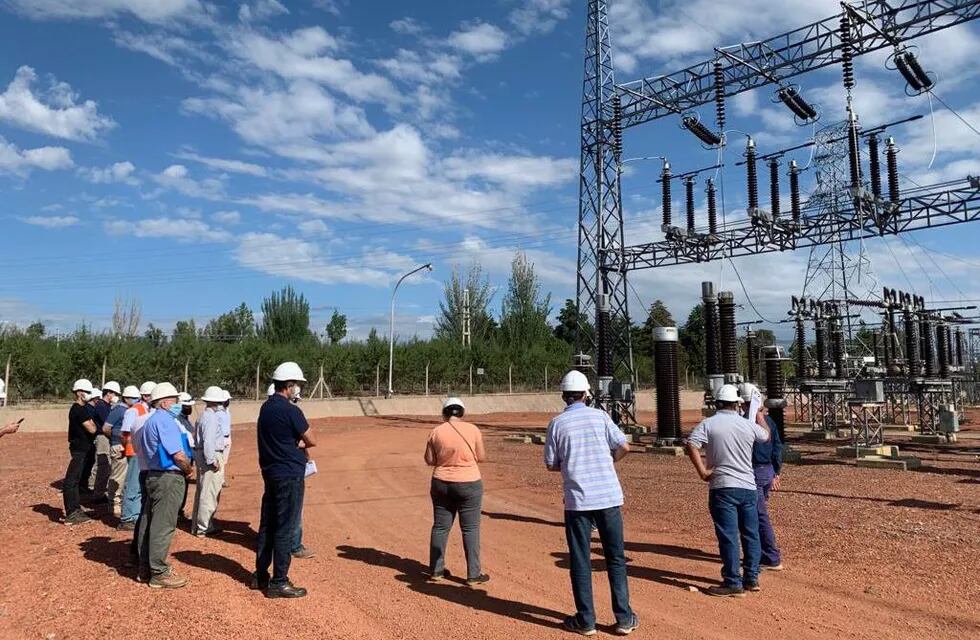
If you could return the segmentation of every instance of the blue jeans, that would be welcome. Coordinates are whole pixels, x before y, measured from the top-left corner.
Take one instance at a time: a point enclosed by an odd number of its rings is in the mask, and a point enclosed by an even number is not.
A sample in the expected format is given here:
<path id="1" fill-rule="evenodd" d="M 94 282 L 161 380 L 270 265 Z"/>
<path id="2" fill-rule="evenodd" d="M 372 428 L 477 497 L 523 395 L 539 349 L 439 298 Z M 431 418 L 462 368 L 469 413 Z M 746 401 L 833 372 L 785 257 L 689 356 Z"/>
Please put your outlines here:
<path id="1" fill-rule="evenodd" d="M 769 516 L 767 502 L 775 473 L 772 464 L 756 466 L 754 470 L 757 489 L 757 505 L 761 551 L 761 563 L 772 566 L 780 564 L 781 556 L 777 545 L 775 533 Z"/>
<path id="2" fill-rule="evenodd" d="M 623 524 L 620 506 L 596 511 L 565 511 L 565 532 L 570 555 L 570 575 L 578 622 L 588 628 L 595 628 L 595 618 L 592 587 L 591 542 L 592 524 L 597 527 L 603 551 L 611 593 L 613 611 L 618 624 L 629 624 L 632 620 L 633 613 L 630 607 L 623 535 Z"/>
<path id="3" fill-rule="evenodd" d="M 129 458 L 125 480 L 121 505 L 121 521 L 126 522 L 135 522 L 139 516 L 141 507 L 142 499 L 139 477 L 140 468 L 139 467 L 138 459 L 134 456 Z"/>
<path id="4" fill-rule="evenodd" d="M 748 489 L 734 488 L 721 488 L 709 490 L 709 510 L 713 520 L 723 566 L 721 573 L 724 585 L 731 587 L 742 587 L 744 582 L 757 582 L 760 568 L 760 556 L 759 521 L 757 509 L 757 491 Z M 740 540 L 741 549 L 744 553 L 744 574 L 740 574 Z"/>
<path id="5" fill-rule="evenodd" d="M 295 538 L 297 534 L 302 511 L 305 485 L 305 478 L 300 476 L 291 478 L 264 478 L 264 492 L 262 497 L 260 525 L 257 540 L 256 573 L 260 579 L 268 578 L 270 565 L 273 569 L 269 585 L 274 588 L 284 586 L 288 581 L 288 575 Z"/>

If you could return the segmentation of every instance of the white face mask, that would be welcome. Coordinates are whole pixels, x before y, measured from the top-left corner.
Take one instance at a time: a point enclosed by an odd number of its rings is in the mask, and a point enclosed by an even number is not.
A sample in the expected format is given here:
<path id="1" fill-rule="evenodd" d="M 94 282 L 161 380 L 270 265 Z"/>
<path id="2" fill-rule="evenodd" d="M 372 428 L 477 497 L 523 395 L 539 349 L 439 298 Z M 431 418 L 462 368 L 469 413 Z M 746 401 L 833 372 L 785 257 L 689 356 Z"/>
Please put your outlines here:
<path id="1" fill-rule="evenodd" d="M 296 399 L 300 398 L 301 394 L 301 386 L 297 384 L 298 385 L 293 385 L 291 395 L 292 399 Z"/>

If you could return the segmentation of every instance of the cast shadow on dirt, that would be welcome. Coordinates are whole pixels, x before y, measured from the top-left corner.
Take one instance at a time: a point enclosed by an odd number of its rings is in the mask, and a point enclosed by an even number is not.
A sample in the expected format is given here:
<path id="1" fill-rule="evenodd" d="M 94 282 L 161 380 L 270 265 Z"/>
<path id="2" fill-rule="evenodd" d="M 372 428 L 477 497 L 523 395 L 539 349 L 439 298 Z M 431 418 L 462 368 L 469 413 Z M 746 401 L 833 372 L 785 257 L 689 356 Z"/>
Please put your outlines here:
<path id="1" fill-rule="evenodd" d="M 340 558 L 391 569 L 397 572 L 395 579 L 407 584 L 408 588 L 418 593 L 438 598 L 448 602 L 529 623 L 554 629 L 566 618 L 563 613 L 534 605 L 492 596 L 482 589 L 463 586 L 461 579 L 453 579 L 454 584 L 443 582 L 436 583 L 427 581 L 427 567 L 418 561 L 375 549 L 341 545 L 337 547 Z"/>
<path id="2" fill-rule="evenodd" d="M 240 583 L 250 584 L 252 572 L 235 560 L 215 553 L 206 553 L 196 550 L 185 550 L 172 553 L 175 559 L 185 564 L 209 571 L 223 574 Z"/>
<path id="3" fill-rule="evenodd" d="M 716 554 L 704 551 L 700 549 L 664 544 L 625 541 L 624 545 L 625 550 L 640 553 L 650 553 L 690 560 L 710 562 L 720 562 L 720 557 Z M 560 522 L 543 519 L 538 517 L 502 512 L 485 511 L 481 512 L 483 516 L 492 519 L 563 528 L 564 524 Z M 599 541 L 594 538 L 593 541 Z"/>
<path id="4" fill-rule="evenodd" d="M 706 586 L 712 586 L 718 583 L 718 579 L 658 569 L 651 567 L 635 565 L 630 563 L 631 559 L 627 557 L 627 574 L 629 578 L 646 580 L 685 590 L 692 586 L 702 589 Z M 556 558 L 555 565 L 566 570 L 570 568 L 569 554 L 565 552 L 552 552 L 552 557 Z M 605 572 L 605 561 L 600 558 L 593 558 L 591 562 L 593 572 Z M 593 548 L 592 552 L 599 555 L 603 554 L 601 548 Z"/>
<path id="5" fill-rule="evenodd" d="M 961 510 L 961 505 L 957 503 L 950 503 L 922 500 L 913 498 L 895 499 L 860 496 L 850 496 L 826 492 L 791 490 L 780 490 L 779 494 L 792 494 L 848 500 L 880 503 L 889 506 L 941 511 L 952 511 Z"/>
<path id="6" fill-rule="evenodd" d="M 62 523 L 63 510 L 62 509 L 46 503 L 39 503 L 31 506 L 31 510 L 48 518 L 51 522 L 59 524 Z"/>
<path id="7" fill-rule="evenodd" d="M 221 529 L 221 532 L 208 536 L 219 541 L 237 545 L 253 552 L 257 550 L 257 532 L 252 528 L 250 523 L 245 521 L 234 521 L 217 518 L 214 523 Z M 187 523 L 183 528 L 189 533 L 193 523 Z"/>
<path id="8" fill-rule="evenodd" d="M 102 564 L 111 569 L 115 570 L 117 574 L 135 576 L 137 569 L 124 566 L 129 557 L 130 545 L 130 540 L 114 540 L 107 536 L 94 536 L 79 543 L 84 559 Z"/>

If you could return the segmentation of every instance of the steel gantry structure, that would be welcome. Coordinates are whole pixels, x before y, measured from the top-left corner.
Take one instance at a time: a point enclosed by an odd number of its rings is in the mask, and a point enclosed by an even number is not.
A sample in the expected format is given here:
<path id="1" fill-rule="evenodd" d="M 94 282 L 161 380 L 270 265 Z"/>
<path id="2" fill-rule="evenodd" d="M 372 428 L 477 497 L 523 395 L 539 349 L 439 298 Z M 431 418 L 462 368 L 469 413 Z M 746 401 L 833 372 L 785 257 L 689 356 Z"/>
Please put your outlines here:
<path id="1" fill-rule="evenodd" d="M 899 48 L 909 40 L 980 18 L 980 3 L 975 0 L 876 0 L 842 4 L 842 13 L 766 40 L 716 49 L 714 57 L 677 72 L 619 84 L 615 82 L 609 33 L 608 0 L 588 0 L 581 131 L 580 197 L 579 202 L 577 304 L 578 316 L 577 347 L 579 364 L 593 370 L 598 379 L 597 404 L 632 421 L 635 406 L 629 384 L 636 384 L 630 333 L 627 273 L 632 270 L 698 262 L 807 247 L 971 221 L 980 216 L 980 183 L 974 178 L 903 191 L 897 199 L 861 198 L 856 192 L 853 209 L 823 215 L 814 207 L 801 207 L 790 221 L 752 211 L 749 220 L 699 233 L 673 233 L 665 227 L 666 240 L 633 246 L 625 246 L 620 181 L 624 130 L 670 116 L 683 116 L 686 126 L 703 140 L 713 138 L 724 145 L 724 99 L 749 90 L 777 84 L 783 101 L 796 95 L 786 80 L 833 64 L 842 64 L 853 86 L 853 57 L 890 47 Z M 689 114 L 693 109 L 713 102 L 717 110 L 719 130 L 717 136 Z M 859 188 L 862 182 L 859 169 L 851 186 Z M 687 231 L 694 231 L 690 205 Z M 857 145 L 857 127 L 852 125 L 853 147 Z M 806 118 L 806 109 L 793 111 Z M 848 116 L 855 122 L 848 101 Z"/>

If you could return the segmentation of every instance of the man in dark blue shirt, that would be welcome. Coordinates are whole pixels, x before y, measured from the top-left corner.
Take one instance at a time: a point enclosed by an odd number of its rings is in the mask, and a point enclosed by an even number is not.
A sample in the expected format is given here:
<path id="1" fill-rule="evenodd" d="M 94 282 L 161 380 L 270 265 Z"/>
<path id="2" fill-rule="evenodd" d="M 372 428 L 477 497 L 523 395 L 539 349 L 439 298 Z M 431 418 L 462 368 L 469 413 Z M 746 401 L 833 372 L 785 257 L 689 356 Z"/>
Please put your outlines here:
<path id="1" fill-rule="evenodd" d="M 747 383 L 744 387 L 752 387 L 742 393 L 747 394 L 755 392 L 758 402 L 754 405 L 746 398 L 747 412 L 751 412 L 753 408 L 757 409 L 756 416 L 745 416 L 760 423 L 763 419 L 770 428 L 771 438 L 766 442 L 756 442 L 752 453 L 755 481 L 757 488 L 757 506 L 761 547 L 760 569 L 778 571 L 783 569 L 780 552 L 777 545 L 775 533 L 768 512 L 768 500 L 770 491 L 777 491 L 779 487 L 782 462 L 782 444 L 775 422 L 768 416 L 761 402 L 761 392 L 753 385 Z"/>
<path id="2" fill-rule="evenodd" d="M 305 378 L 299 366 L 292 362 L 285 362 L 277 367 L 273 375 L 274 392 L 260 409 L 257 425 L 258 456 L 264 484 L 257 544 L 256 570 L 251 587 L 264 590 L 267 598 L 297 598 L 307 595 L 306 589 L 292 585 L 288 578 L 288 574 L 295 535 L 299 525 L 303 504 L 307 456 L 305 450 L 316 445 L 302 410 L 289 400 L 299 396 Z M 269 570 L 271 563 L 273 570 L 270 577 Z"/>

